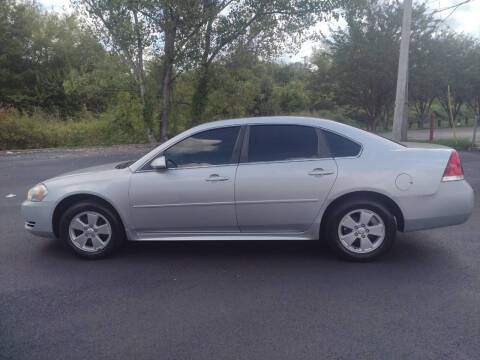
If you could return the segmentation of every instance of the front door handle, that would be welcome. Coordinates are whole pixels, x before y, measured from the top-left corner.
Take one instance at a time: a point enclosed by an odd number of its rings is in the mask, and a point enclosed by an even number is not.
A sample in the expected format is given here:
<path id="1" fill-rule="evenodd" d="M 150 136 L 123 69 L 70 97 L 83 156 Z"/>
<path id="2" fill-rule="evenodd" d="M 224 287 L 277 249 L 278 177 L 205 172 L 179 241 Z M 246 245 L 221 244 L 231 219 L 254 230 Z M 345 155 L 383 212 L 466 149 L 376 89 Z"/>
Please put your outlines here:
<path id="1" fill-rule="evenodd" d="M 223 177 L 218 174 L 213 174 L 206 178 L 205 181 L 210 182 L 226 181 L 229 180 L 229 177 Z"/>
<path id="2" fill-rule="evenodd" d="M 315 176 L 319 176 L 330 175 L 336 173 L 332 170 L 325 170 L 322 168 L 315 168 L 315 169 L 309 172 L 308 175 Z"/>

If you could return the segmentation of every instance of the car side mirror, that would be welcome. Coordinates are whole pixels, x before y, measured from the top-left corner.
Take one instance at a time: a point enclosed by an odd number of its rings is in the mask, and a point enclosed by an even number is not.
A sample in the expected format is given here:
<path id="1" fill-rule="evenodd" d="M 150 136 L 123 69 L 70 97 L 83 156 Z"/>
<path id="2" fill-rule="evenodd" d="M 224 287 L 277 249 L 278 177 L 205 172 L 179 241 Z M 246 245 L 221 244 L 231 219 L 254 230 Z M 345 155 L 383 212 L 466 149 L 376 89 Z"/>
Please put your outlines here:
<path id="1" fill-rule="evenodd" d="M 164 157 L 163 155 L 161 156 L 156 158 L 152 161 L 150 165 L 153 169 L 158 170 L 165 169 L 167 168 L 165 155 Z"/>

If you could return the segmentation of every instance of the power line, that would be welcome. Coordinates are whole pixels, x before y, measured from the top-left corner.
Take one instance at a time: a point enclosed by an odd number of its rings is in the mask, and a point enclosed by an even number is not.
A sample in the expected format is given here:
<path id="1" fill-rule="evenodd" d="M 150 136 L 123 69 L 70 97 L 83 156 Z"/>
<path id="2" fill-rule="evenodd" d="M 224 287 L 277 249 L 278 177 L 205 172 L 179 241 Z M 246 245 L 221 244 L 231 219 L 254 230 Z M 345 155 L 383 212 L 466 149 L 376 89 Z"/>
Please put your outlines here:
<path id="1" fill-rule="evenodd" d="M 459 3 L 440 9 L 436 10 L 431 13 L 431 15 L 442 12 L 447 10 L 452 9 L 452 11 L 444 18 L 439 21 L 438 22 L 435 27 L 435 29 L 437 29 L 439 25 L 443 24 L 460 6 L 474 1 L 476 0 L 466 0 Z"/>
<path id="2" fill-rule="evenodd" d="M 453 9 L 445 18 L 443 18 L 440 22 L 440 24 L 446 21 L 458 8 L 458 6 L 454 8 Z"/>
<path id="3" fill-rule="evenodd" d="M 454 11 L 460 6 L 468 3 L 473 1 L 475 0 L 465 0 L 461 2 L 444 8 L 443 9 L 439 9 L 432 12 L 432 14 L 433 14 L 445 11 L 453 8 L 454 10 L 452 12 Z"/>

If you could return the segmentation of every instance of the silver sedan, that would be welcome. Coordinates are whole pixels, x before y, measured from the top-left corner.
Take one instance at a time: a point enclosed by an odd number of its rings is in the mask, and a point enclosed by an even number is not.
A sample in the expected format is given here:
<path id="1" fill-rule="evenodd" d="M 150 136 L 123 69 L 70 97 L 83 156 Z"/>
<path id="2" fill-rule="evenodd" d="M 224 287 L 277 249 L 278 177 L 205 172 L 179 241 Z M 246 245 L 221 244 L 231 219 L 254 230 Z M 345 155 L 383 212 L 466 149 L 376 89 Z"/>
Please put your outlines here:
<path id="1" fill-rule="evenodd" d="M 465 180 L 458 154 L 450 148 L 417 143 L 400 144 L 347 125 L 322 119 L 298 117 L 260 117 L 211 122 L 188 130 L 167 141 L 136 161 L 87 168 L 46 180 L 30 189 L 22 208 L 26 229 L 36 235 L 61 238 L 78 254 L 87 258 L 98 258 L 113 253 L 126 239 L 135 241 L 248 240 L 310 240 L 325 239 L 337 254 L 351 260 L 371 260 L 385 253 L 392 245 L 397 230 L 405 232 L 463 223 L 470 217 L 474 201 L 473 190 Z"/>

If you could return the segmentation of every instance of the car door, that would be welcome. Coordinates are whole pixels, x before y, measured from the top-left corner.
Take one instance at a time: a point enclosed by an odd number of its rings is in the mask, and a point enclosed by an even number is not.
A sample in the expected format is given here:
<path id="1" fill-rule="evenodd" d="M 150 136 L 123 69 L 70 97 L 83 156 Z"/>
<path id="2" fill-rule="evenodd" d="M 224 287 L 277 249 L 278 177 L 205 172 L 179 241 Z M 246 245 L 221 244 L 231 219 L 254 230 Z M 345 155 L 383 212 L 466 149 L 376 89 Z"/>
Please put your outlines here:
<path id="1" fill-rule="evenodd" d="M 331 158 L 321 131 L 313 127 L 294 125 L 250 125 L 245 137 L 241 161 L 237 170 L 235 189 L 237 219 L 241 232 L 265 233 L 300 232 L 306 231 L 313 222 L 335 181 L 337 174 L 337 168 L 335 160 Z"/>
<path id="2" fill-rule="evenodd" d="M 207 130 L 193 135 L 175 144 L 163 152 L 167 163 L 167 169 L 159 170 L 152 170 L 148 165 L 140 171 L 132 175 L 130 186 L 130 196 L 132 217 L 136 231 L 145 236 L 153 235 L 160 232 L 239 232 L 236 221 L 234 201 L 234 183 L 240 147 L 240 126 L 234 126 Z"/>

